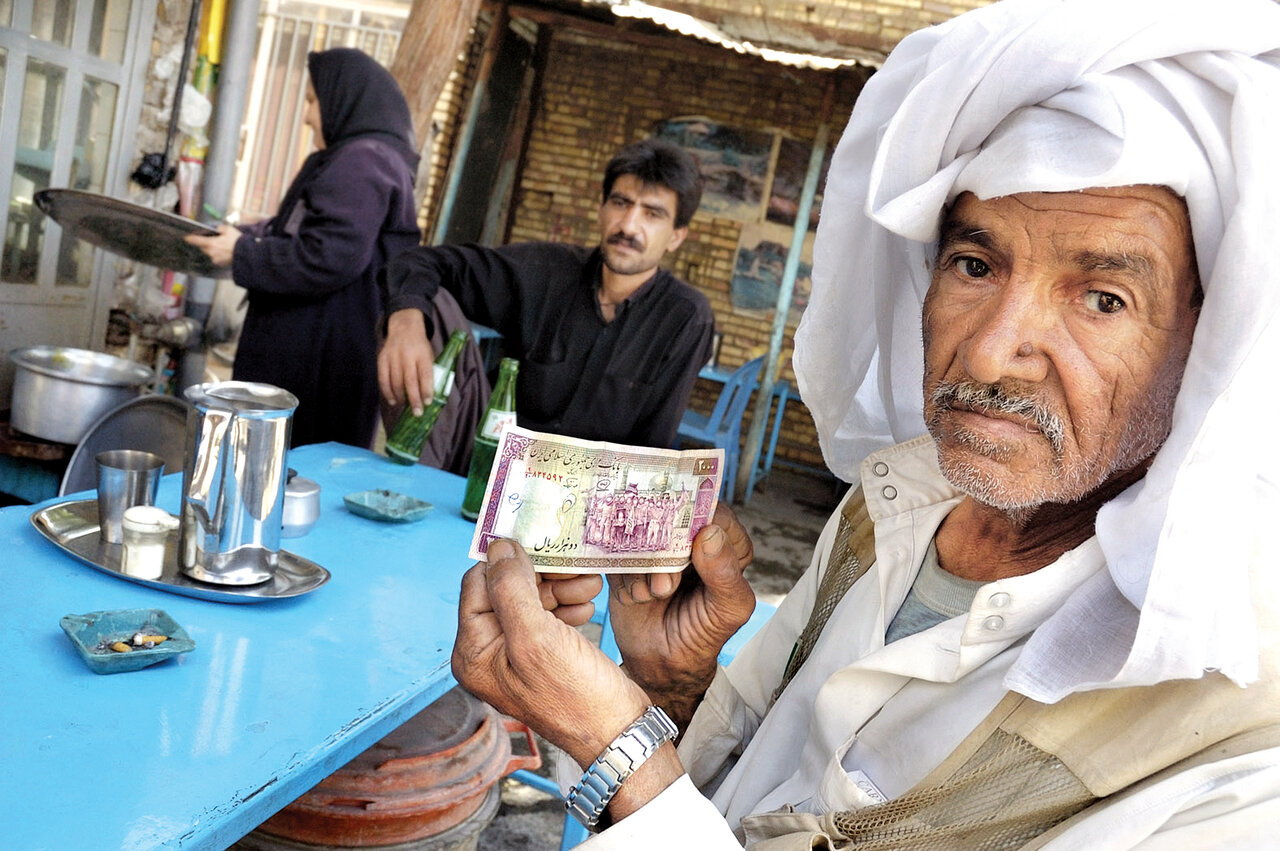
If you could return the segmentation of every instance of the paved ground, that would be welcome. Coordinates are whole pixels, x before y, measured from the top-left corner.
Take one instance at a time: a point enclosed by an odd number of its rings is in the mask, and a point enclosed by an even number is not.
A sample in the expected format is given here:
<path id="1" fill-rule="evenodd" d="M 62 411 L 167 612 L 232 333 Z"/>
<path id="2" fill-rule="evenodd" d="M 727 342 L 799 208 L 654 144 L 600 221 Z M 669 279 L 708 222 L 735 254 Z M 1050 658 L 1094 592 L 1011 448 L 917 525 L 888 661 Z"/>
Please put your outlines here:
<path id="1" fill-rule="evenodd" d="M 759 599 L 776 604 L 808 566 L 813 546 L 827 518 L 843 493 L 834 479 L 817 477 L 775 467 L 769 478 L 759 485 L 749 504 L 734 507 L 738 516 L 751 533 L 755 547 L 755 561 L 747 573 Z M 503 780 L 502 804 L 497 816 L 478 838 L 478 851 L 544 851 L 559 848 L 564 815 L 563 802 L 513 781 Z"/>

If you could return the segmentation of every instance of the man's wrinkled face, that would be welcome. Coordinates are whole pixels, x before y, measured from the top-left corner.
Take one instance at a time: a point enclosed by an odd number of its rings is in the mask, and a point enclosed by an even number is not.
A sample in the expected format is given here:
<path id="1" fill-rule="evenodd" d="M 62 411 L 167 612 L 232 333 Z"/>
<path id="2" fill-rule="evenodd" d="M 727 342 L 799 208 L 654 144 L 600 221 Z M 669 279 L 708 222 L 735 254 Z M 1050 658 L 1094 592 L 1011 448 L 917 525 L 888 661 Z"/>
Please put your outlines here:
<path id="1" fill-rule="evenodd" d="M 948 481 L 981 502 L 1008 511 L 1077 501 L 1113 477 L 1144 463 L 1166 439 L 1197 316 L 1198 282 L 1185 204 L 1164 187 L 1131 186 L 1069 193 L 1025 193 L 984 201 L 966 193 L 957 199 L 945 219 L 932 281 L 924 306 L 925 416 Z"/>
<path id="2" fill-rule="evenodd" d="M 673 251 L 684 241 L 688 227 L 675 228 L 675 221 L 678 199 L 676 192 L 668 187 L 659 185 L 645 185 L 636 175 L 624 174 L 616 179 L 608 197 L 601 206 L 599 216 L 604 262 L 611 271 L 621 275 L 634 275 L 656 268 L 667 251 Z"/>

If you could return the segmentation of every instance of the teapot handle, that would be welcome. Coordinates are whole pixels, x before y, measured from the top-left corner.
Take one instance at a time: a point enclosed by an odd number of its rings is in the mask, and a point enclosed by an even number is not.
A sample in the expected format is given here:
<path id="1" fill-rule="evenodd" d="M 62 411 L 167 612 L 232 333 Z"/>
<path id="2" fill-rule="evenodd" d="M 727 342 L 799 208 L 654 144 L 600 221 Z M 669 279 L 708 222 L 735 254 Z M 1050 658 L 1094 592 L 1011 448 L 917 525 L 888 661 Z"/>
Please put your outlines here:
<path id="1" fill-rule="evenodd" d="M 204 517 L 207 532 L 215 534 L 219 531 L 214 525 L 208 506 L 219 499 L 220 489 L 214 490 L 218 472 L 221 468 L 220 453 L 227 431 L 235 413 L 226 409 L 210 408 L 205 411 L 196 449 L 196 457 L 189 488 L 186 496 L 188 504 L 200 510 Z M 211 514 L 217 516 L 219 511 Z"/>

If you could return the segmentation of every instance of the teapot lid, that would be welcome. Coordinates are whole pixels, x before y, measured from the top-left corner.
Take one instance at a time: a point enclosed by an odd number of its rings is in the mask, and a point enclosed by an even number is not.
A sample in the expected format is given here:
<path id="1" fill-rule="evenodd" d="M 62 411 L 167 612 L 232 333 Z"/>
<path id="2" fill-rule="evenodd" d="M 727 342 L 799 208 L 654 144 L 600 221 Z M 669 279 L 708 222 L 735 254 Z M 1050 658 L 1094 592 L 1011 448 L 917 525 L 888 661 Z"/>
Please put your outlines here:
<path id="1" fill-rule="evenodd" d="M 240 414 L 266 413 L 273 414 L 293 411 L 299 404 L 297 397 L 285 389 L 267 383 L 238 381 L 225 381 L 192 385 L 184 391 L 185 397 L 194 405 L 202 409 L 215 408 L 228 409 Z"/>

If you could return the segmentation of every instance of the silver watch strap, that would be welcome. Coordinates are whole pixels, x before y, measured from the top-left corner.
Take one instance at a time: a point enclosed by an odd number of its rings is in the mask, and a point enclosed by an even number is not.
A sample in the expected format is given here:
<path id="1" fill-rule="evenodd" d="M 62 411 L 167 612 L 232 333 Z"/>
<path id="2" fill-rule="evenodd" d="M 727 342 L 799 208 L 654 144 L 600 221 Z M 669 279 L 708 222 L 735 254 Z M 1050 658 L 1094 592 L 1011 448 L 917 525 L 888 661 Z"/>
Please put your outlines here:
<path id="1" fill-rule="evenodd" d="M 594 828 L 608 804 L 623 782 L 666 742 L 674 740 L 678 733 L 676 726 L 662 709 L 651 705 L 644 713 L 615 739 L 586 770 L 577 784 L 569 792 L 565 801 L 567 811 L 588 828 Z"/>

